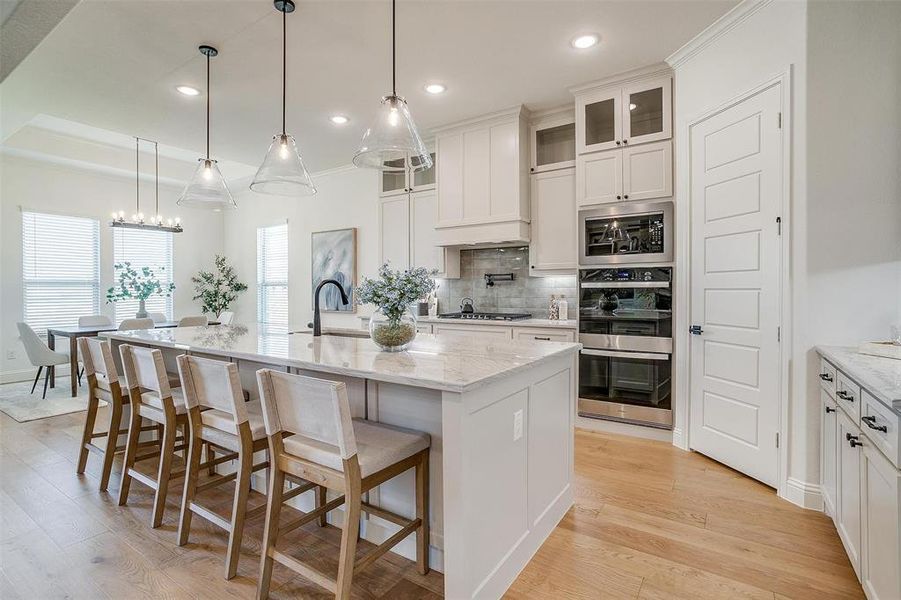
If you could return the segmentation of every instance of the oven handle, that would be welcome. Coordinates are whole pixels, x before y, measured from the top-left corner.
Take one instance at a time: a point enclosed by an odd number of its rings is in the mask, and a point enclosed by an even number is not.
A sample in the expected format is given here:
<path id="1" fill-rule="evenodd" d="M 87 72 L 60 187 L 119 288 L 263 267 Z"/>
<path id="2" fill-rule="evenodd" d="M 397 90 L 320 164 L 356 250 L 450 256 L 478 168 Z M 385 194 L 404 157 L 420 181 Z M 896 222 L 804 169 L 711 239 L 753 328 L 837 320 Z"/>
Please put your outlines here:
<path id="1" fill-rule="evenodd" d="M 670 282 L 664 281 L 612 281 L 610 282 L 581 282 L 579 287 L 587 289 L 608 289 L 631 288 L 670 288 Z"/>
<path id="2" fill-rule="evenodd" d="M 638 352 L 626 352 L 607 350 L 602 350 L 582 349 L 581 353 L 586 355 L 595 356 L 621 358 L 655 360 L 661 361 L 670 359 L 670 354 Z"/>

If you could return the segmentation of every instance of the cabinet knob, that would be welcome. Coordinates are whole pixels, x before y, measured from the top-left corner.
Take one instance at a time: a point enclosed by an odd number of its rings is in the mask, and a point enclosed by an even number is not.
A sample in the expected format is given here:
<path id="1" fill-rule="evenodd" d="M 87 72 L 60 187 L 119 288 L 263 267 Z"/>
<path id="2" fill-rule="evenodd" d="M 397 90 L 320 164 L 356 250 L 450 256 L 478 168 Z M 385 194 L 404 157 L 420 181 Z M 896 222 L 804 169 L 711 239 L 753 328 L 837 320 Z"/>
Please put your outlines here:
<path id="1" fill-rule="evenodd" d="M 621 198 L 620 194 L 619 196 L 618 194 L 616 197 L 617 200 L 620 200 Z"/>
<path id="2" fill-rule="evenodd" d="M 616 145 L 621 145 L 621 143 L 618 139 L 616 142 L 615 140 Z"/>
<path id="3" fill-rule="evenodd" d="M 627 199 L 630 197 L 627 195 L 623 195 L 623 199 Z"/>
<path id="4" fill-rule="evenodd" d="M 535 169 L 533 166 L 531 169 L 530 167 L 530 172 L 534 172 L 535 170 Z"/>
<path id="5" fill-rule="evenodd" d="M 628 144 L 628 140 L 626 139 L 624 139 L 623 142 L 624 146 L 626 144 Z"/>
<path id="6" fill-rule="evenodd" d="M 533 269 L 536 267 L 533 265 L 531 265 L 530 268 Z"/>
<path id="7" fill-rule="evenodd" d="M 832 413 L 836 411 L 836 409 L 826 406 L 825 409 L 826 414 Z"/>

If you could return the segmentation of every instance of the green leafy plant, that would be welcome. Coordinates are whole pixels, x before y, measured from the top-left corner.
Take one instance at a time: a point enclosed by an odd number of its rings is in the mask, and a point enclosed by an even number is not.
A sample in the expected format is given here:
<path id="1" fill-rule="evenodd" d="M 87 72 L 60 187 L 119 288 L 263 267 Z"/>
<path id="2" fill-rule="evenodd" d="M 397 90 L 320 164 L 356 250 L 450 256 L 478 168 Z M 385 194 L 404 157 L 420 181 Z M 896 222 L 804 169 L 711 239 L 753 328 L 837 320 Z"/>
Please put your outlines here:
<path id="1" fill-rule="evenodd" d="M 216 316 L 227 310 L 237 298 L 238 294 L 247 290 L 249 286 L 239 281 L 233 267 L 229 265 L 225 256 L 215 255 L 215 271 L 200 271 L 191 279 L 194 284 L 196 294 L 192 299 L 201 301 L 203 312 Z"/>
<path id="2" fill-rule="evenodd" d="M 108 288 L 106 295 L 107 303 L 113 303 L 124 300 L 135 300 L 144 301 L 154 295 L 162 295 L 169 297 L 175 288 L 175 283 L 170 283 L 166 285 L 161 284 L 154 271 L 148 267 L 142 267 L 139 271 L 133 268 L 130 262 L 123 262 L 114 265 L 118 275 L 118 285 Z M 164 271 L 165 267 L 160 267 L 159 271 Z"/>
<path id="3" fill-rule="evenodd" d="M 359 304 L 375 304 L 392 324 L 397 324 L 401 317 L 411 304 L 424 297 L 435 289 L 435 283 L 432 278 L 437 275 L 437 270 L 431 270 L 421 267 L 403 271 L 392 270 L 386 262 L 379 269 L 377 278 L 364 278 L 356 293 L 356 299 Z"/>

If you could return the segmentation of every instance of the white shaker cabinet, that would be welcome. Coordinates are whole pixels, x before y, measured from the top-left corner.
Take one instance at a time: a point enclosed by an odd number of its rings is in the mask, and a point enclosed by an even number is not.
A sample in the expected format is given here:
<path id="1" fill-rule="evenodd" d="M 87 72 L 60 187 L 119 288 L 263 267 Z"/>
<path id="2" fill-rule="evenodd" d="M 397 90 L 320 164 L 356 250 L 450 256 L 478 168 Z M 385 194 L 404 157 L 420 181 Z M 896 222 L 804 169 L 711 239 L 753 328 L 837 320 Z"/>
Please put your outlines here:
<path id="1" fill-rule="evenodd" d="M 576 177 L 576 194 L 578 206 L 582 207 L 624 201 L 643 200 L 672 197 L 673 193 L 673 161 L 671 140 L 659 142 L 633 147 L 581 155 L 577 156 Z"/>
<path id="2" fill-rule="evenodd" d="M 393 269 L 405 269 L 409 267 L 410 261 L 410 245 L 409 241 L 410 221 L 409 198 L 408 194 L 398 195 L 381 198 L 379 204 L 380 250 L 380 264 L 388 262 Z"/>
<path id="3" fill-rule="evenodd" d="M 575 163 L 575 125 L 572 110 L 539 119 L 531 125 L 531 163 L 530 172 L 535 173 L 573 167 Z"/>
<path id="4" fill-rule="evenodd" d="M 576 269 L 577 265 L 576 231 L 577 225 L 575 198 L 575 168 L 538 173 L 532 176 L 531 186 L 532 220 L 531 241 L 529 251 L 531 271 Z"/>
<path id="5" fill-rule="evenodd" d="M 834 400 L 825 390 L 821 390 L 821 442 L 822 446 L 821 459 L 821 489 L 826 513 L 834 518 L 836 517 L 837 436 L 837 408 Z"/>
<path id="6" fill-rule="evenodd" d="M 622 151 L 616 150 L 578 156 L 576 170 L 576 195 L 578 207 L 588 206 L 622 201 L 623 188 Z"/>
<path id="7" fill-rule="evenodd" d="M 860 430 L 843 410 L 837 413 L 836 443 L 837 447 L 837 488 L 836 527 L 855 572 L 860 576 L 861 556 L 861 491 L 860 487 L 861 473 L 861 447 Z"/>
<path id="8" fill-rule="evenodd" d="M 860 575 L 862 585 L 869 600 L 893 600 L 901 598 L 901 513 L 901 485 L 901 473 L 877 448 L 865 441 L 862 448 L 861 485 L 861 513 L 864 520 L 863 533 L 862 565 Z"/>
<path id="9" fill-rule="evenodd" d="M 379 200 L 379 226 L 380 264 L 388 262 L 393 269 L 402 270 L 412 267 L 423 267 L 437 270 L 440 277 L 453 278 L 459 277 L 459 250 L 436 246 L 434 229 L 437 209 L 437 199 L 435 191 L 424 191 L 384 197 Z"/>

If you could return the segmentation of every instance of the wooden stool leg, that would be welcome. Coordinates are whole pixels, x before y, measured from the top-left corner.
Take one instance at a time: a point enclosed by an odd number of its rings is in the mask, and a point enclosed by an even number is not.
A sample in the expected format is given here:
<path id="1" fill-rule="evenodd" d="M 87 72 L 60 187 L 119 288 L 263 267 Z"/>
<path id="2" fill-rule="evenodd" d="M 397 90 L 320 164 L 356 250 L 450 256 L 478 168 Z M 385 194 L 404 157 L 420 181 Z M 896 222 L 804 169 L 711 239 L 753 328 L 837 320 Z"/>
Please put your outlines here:
<path id="1" fill-rule="evenodd" d="M 253 443 L 249 428 L 245 425 L 241 429 L 241 440 L 237 470 L 236 487 L 231 522 L 231 528 L 226 558 L 226 580 L 231 579 L 236 575 L 238 563 L 240 556 L 247 505 L 250 490 L 253 462 Z"/>
<path id="2" fill-rule="evenodd" d="M 110 404 L 110 416 L 106 444 L 104 452 L 99 490 L 103 491 L 107 490 L 118 440 L 122 414 L 122 403 L 120 399 L 118 401 L 114 396 Z"/>
<path id="3" fill-rule="evenodd" d="M 350 600 L 356 549 L 360 528 L 361 506 L 361 477 L 356 455 L 350 460 L 344 460 L 346 485 L 345 496 L 346 500 L 344 523 L 341 541 L 338 575 L 336 582 L 336 600 Z"/>
<path id="4" fill-rule="evenodd" d="M 174 451 L 176 433 L 178 428 L 174 408 L 166 407 L 166 422 L 163 427 L 163 432 L 157 482 L 151 526 L 155 528 L 160 527 L 164 513 Z"/>
<path id="5" fill-rule="evenodd" d="M 271 553 L 275 548 L 278 531 L 280 514 L 284 490 L 284 473 L 277 467 L 276 462 L 270 458 L 270 477 L 264 535 L 261 551 L 261 573 L 258 581 L 257 600 L 264 600 L 268 598 L 269 594 L 273 564 Z"/>
<path id="6" fill-rule="evenodd" d="M 420 463 L 415 467 L 416 491 L 416 517 L 421 519 L 421 524 L 416 533 L 416 556 L 417 568 L 420 574 L 425 575 L 430 571 L 429 560 L 429 539 L 430 535 L 429 522 L 429 449 L 420 454 Z"/>
<path id="7" fill-rule="evenodd" d="M 193 513 L 190 507 L 194 499 L 199 476 L 201 448 L 203 441 L 192 432 L 189 442 L 188 457 L 182 503 L 180 513 L 177 542 L 178 546 L 184 546 L 188 541 Z M 193 408 L 189 417 L 193 421 L 195 417 Z"/>
<path id="8" fill-rule="evenodd" d="M 80 474 L 84 473 L 89 452 L 87 445 L 91 442 L 97 415 L 99 401 L 93 397 L 89 397 L 88 401 L 86 417 L 80 448 L 77 464 L 76 473 Z"/>
<path id="9" fill-rule="evenodd" d="M 327 497 L 327 487 L 319 486 L 316 491 L 316 509 L 322 506 L 326 503 Z M 324 527 L 328 524 L 327 517 L 327 513 L 323 513 L 319 518 L 319 526 Z"/>
<path id="10" fill-rule="evenodd" d="M 129 471 L 134 466 L 135 462 L 138 441 L 140 434 L 142 419 L 138 413 L 138 409 L 135 403 L 132 403 L 130 410 L 130 421 L 123 464 L 123 468 L 118 500 L 118 505 L 122 506 L 126 504 L 128 498 L 131 480 L 132 478 Z"/>

